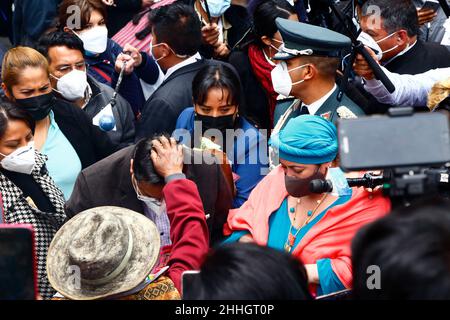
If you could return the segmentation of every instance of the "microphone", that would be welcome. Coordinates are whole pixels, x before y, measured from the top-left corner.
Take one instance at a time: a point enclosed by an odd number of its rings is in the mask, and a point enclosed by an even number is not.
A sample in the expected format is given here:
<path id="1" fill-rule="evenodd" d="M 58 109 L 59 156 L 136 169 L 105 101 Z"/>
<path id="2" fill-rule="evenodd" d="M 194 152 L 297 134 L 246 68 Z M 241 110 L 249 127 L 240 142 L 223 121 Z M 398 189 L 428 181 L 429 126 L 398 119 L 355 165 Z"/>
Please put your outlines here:
<path id="1" fill-rule="evenodd" d="M 323 193 L 330 193 L 337 196 L 342 196 L 351 194 L 351 190 L 346 179 L 344 174 L 341 169 L 337 168 L 329 168 L 328 170 L 327 179 L 316 179 L 311 181 L 309 186 L 310 192 L 319 194 Z"/>
<path id="2" fill-rule="evenodd" d="M 374 189 L 375 187 L 380 186 L 389 181 L 389 177 L 381 176 L 373 176 L 367 173 L 361 178 L 350 178 L 346 179 L 346 183 L 348 187 L 362 187 Z M 325 180 L 317 179 L 310 182 L 310 191 L 317 194 L 324 193 L 329 193 L 333 192 L 336 186 L 336 179 L 329 179 Z M 339 180 L 338 193 L 340 188 L 345 187 L 343 184 L 343 180 Z"/>
<path id="3" fill-rule="evenodd" d="M 310 182 L 310 184 L 309 188 L 312 193 L 320 194 L 323 193 L 331 193 L 333 189 L 333 185 L 331 180 L 325 180 L 315 179 Z"/>

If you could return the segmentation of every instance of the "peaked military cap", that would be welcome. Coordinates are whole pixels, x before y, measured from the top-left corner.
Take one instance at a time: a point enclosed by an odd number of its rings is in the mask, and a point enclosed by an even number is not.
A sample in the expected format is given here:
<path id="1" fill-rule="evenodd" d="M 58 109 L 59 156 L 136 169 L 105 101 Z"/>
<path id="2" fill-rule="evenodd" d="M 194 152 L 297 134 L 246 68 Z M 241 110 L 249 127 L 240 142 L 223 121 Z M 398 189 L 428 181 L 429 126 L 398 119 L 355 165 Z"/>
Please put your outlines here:
<path id="1" fill-rule="evenodd" d="M 342 50 L 350 48 L 352 44 L 350 38 L 334 31 L 321 27 L 281 18 L 277 18 L 276 23 L 279 31 L 283 39 L 284 44 L 280 46 L 280 52 L 275 55 L 273 59 L 280 60 L 288 60 L 300 55 L 313 56 L 339 57 Z"/>

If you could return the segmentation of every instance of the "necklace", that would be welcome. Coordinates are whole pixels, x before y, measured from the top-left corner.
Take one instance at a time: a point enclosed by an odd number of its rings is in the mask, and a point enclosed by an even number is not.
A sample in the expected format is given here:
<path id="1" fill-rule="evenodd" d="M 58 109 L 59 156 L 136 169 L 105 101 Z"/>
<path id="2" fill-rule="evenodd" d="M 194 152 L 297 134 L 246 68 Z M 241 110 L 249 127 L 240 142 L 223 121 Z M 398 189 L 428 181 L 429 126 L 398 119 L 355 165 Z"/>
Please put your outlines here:
<path id="1" fill-rule="evenodd" d="M 296 235 L 292 234 L 293 223 L 294 224 L 296 220 L 296 215 L 294 215 L 294 217 L 293 221 L 290 226 L 288 234 L 284 248 L 287 253 L 290 253 L 295 243 L 297 237 L 301 229 L 307 224 L 308 224 L 313 217 L 317 210 L 329 194 L 327 192 L 317 203 L 316 207 L 312 210 L 307 211 L 307 216 L 308 216 L 304 223 L 300 226 L 295 234 Z M 290 208 L 290 213 L 295 213 L 298 206 L 301 202 L 299 198 L 295 207 Z"/>

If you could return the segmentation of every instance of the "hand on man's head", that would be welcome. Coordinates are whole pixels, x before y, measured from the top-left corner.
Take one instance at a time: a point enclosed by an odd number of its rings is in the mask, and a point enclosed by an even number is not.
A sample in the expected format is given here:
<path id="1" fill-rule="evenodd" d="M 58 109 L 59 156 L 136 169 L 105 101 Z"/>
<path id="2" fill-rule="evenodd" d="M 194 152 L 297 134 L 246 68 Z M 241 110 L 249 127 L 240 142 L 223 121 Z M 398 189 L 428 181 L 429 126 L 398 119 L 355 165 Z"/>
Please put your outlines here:
<path id="1" fill-rule="evenodd" d="M 153 162 L 154 167 L 157 173 L 163 177 L 166 178 L 174 174 L 178 174 L 182 173 L 183 167 L 183 148 L 181 144 L 178 144 L 174 138 L 167 139 L 164 135 L 153 140 L 152 141 L 153 148 L 151 152 L 151 158 Z"/>

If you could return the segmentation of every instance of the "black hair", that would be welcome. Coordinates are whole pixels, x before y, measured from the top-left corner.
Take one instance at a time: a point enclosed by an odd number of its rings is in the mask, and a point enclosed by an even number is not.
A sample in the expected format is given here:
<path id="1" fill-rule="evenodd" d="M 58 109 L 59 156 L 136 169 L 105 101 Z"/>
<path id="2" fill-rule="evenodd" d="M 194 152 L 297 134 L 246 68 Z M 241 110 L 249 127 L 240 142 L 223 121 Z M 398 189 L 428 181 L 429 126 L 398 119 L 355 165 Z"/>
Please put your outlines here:
<path id="1" fill-rule="evenodd" d="M 198 52 L 200 48 L 202 39 L 201 32 L 201 24 L 199 19 L 192 6 L 187 5 L 176 2 L 170 5 L 164 6 L 150 12 L 149 16 L 149 20 L 152 26 L 152 29 L 157 38 L 159 43 L 167 43 L 174 52 L 179 55 L 187 55 L 191 56 Z"/>
<path id="2" fill-rule="evenodd" d="M 353 241 L 352 248 L 354 298 L 359 299 L 404 299 L 408 300 L 427 299 L 450 299 L 450 201 L 427 199 L 418 202 L 411 207 L 395 210 L 390 215 L 375 222 L 359 231 Z"/>
<path id="3" fill-rule="evenodd" d="M 362 7 L 362 15 L 365 16 L 372 14 L 371 7 L 377 6 L 376 7 L 380 8 L 380 13 L 383 20 L 383 26 L 387 33 L 393 33 L 402 29 L 406 30 L 409 37 L 417 36 L 420 28 L 419 24 L 417 11 L 416 8 L 411 0 L 367 0 Z"/>
<path id="4" fill-rule="evenodd" d="M 311 299 L 308 289 L 307 274 L 303 264 L 292 256 L 277 250 L 248 243 L 235 243 L 217 248 L 209 253 L 201 268 L 199 275 L 192 280 L 189 285 L 183 287 L 183 299 L 190 300 L 306 300 Z"/>
<path id="5" fill-rule="evenodd" d="M 278 30 L 275 21 L 277 17 L 288 19 L 292 14 L 296 14 L 295 8 L 289 4 L 287 0 L 269 0 L 267 1 L 263 1 L 257 4 L 252 14 L 253 18 L 253 31 L 256 38 L 257 42 L 261 43 L 261 37 L 266 36 L 272 39 L 274 35 Z"/>
<path id="6" fill-rule="evenodd" d="M 82 30 L 86 28 L 89 24 L 90 19 L 93 11 L 98 11 L 102 16 L 105 21 L 107 20 L 107 9 L 105 4 L 100 0 L 63 0 L 60 4 L 58 10 L 57 24 L 57 28 L 63 30 L 66 26 L 72 29 L 73 20 L 74 14 L 74 8 L 78 8 L 77 15 L 79 12 L 80 26 L 76 26 L 73 30 Z"/>
<path id="7" fill-rule="evenodd" d="M 209 90 L 213 88 L 217 88 L 222 90 L 226 89 L 228 92 L 228 103 L 234 105 L 239 106 L 241 101 L 241 86 L 239 78 L 231 68 L 222 64 L 204 66 L 195 76 L 192 83 L 193 102 L 202 105 L 207 99 Z"/>
<path id="8" fill-rule="evenodd" d="M 78 50 L 84 55 L 84 49 L 82 40 L 72 33 L 70 32 L 58 31 L 55 31 L 42 35 L 38 42 L 36 46 L 36 50 L 40 52 L 43 55 L 50 61 L 48 52 L 50 48 L 58 46 L 64 46 L 70 49 Z"/>
<path id="9" fill-rule="evenodd" d="M 153 163 L 150 157 L 151 152 L 152 148 L 152 139 L 140 139 L 135 146 L 133 158 L 133 169 L 135 178 L 139 182 L 145 182 L 151 184 L 163 184 L 164 180 L 155 170 Z"/>
<path id="10" fill-rule="evenodd" d="M 0 139 L 2 139 L 7 129 L 9 121 L 23 121 L 34 133 L 35 125 L 35 121 L 28 112 L 24 109 L 19 107 L 14 103 L 0 98 Z"/>

